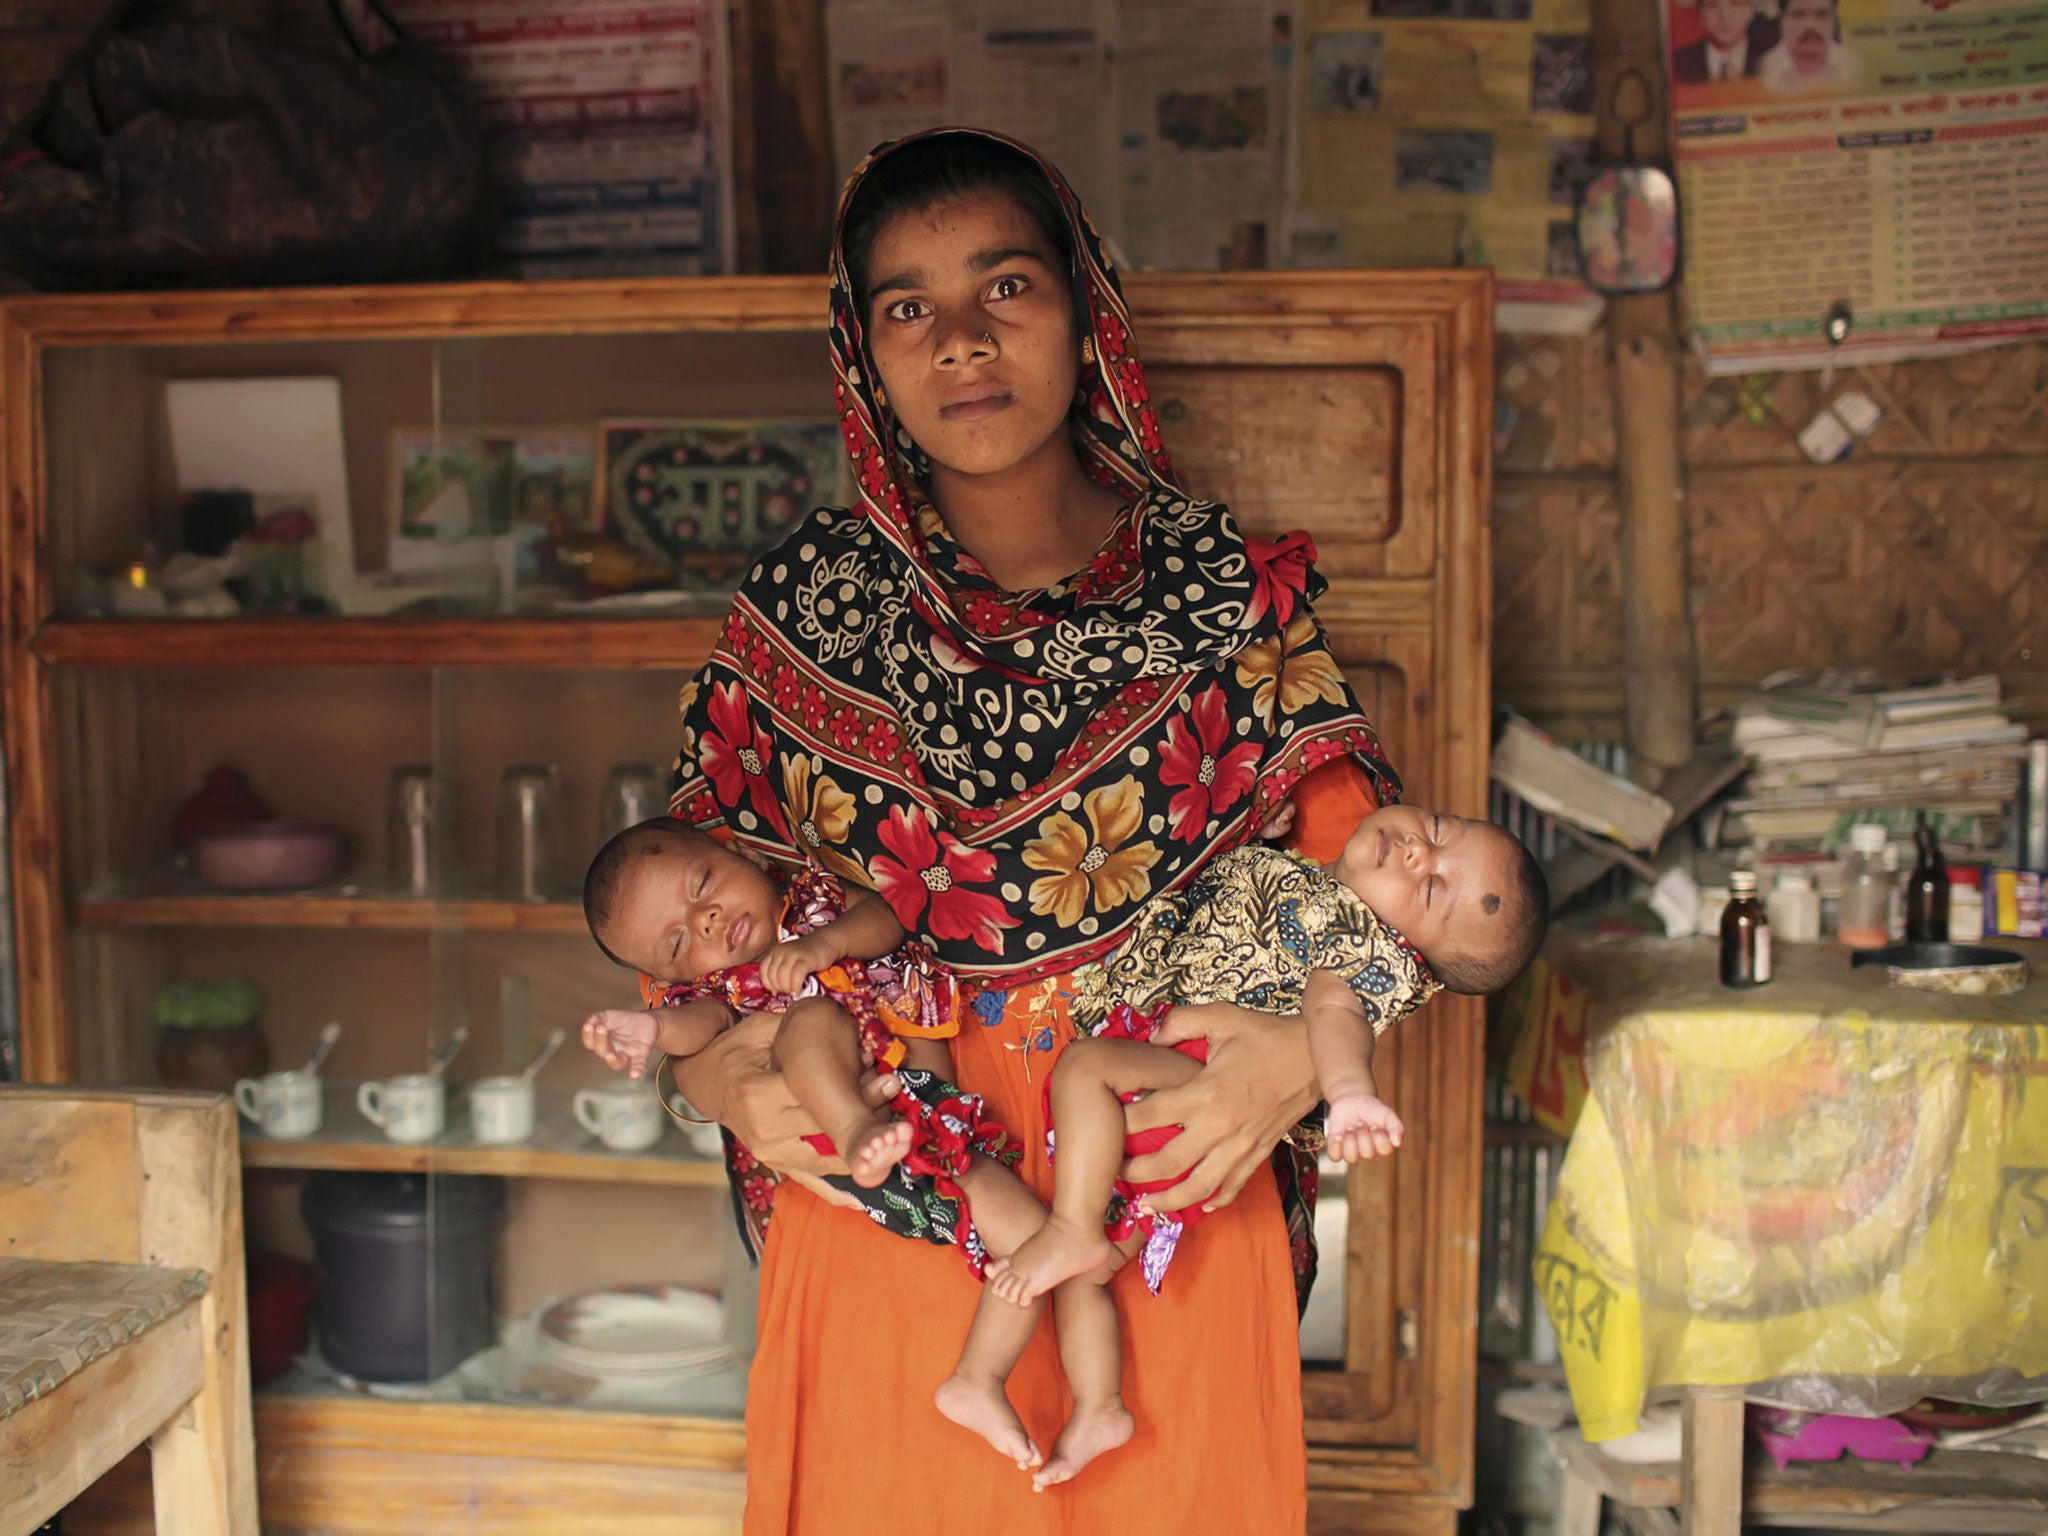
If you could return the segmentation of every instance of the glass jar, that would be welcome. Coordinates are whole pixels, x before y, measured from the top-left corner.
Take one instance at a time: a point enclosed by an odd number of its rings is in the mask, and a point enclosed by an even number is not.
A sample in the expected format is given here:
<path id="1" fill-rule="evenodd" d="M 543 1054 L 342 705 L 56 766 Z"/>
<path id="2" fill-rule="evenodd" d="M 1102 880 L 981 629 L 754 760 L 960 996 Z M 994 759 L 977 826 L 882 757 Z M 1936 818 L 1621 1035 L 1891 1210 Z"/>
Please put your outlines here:
<path id="1" fill-rule="evenodd" d="M 1745 988 L 1768 984 L 1772 975 L 1771 934 L 1768 919 L 1756 896 L 1757 878 L 1752 870 L 1735 870 L 1729 877 L 1730 899 L 1720 919 L 1720 978 L 1724 987 Z"/>
<path id="2" fill-rule="evenodd" d="M 1767 907 L 1770 926 L 1777 939 L 1784 942 L 1811 942 L 1820 938 L 1820 897 L 1809 874 L 1803 870 L 1787 869 L 1777 875 Z"/>
<path id="3" fill-rule="evenodd" d="M 1892 880 L 1885 861 L 1889 838 L 1884 827 L 1864 823 L 1850 829 L 1851 851 L 1843 861 L 1842 889 L 1839 907 L 1839 938 L 1844 945 L 1857 949 L 1883 948 L 1889 941 L 1889 918 Z"/>

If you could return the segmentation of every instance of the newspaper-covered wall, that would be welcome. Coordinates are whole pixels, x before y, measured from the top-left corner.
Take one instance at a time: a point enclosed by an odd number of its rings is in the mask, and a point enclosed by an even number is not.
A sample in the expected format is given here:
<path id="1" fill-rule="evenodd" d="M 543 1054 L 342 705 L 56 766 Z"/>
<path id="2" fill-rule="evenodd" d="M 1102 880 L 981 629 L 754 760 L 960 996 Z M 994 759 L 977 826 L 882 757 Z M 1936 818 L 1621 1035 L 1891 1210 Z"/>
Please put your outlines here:
<path id="1" fill-rule="evenodd" d="M 1691 323 L 1716 372 L 1824 360 L 1823 320 L 1838 301 L 1848 304 L 1854 323 L 1843 352 L 1869 359 L 1933 353 L 2048 332 L 2048 6 L 1974 0 L 1670 0 L 1668 26 Z"/>
<path id="2" fill-rule="evenodd" d="M 528 278 L 718 273 L 732 270 L 733 235 L 726 14 L 722 0 L 587 0 L 565 7 L 556 0 L 392 0 L 393 15 L 417 41 L 458 61 L 493 119 L 502 214 L 497 249 L 510 274 Z"/>
<path id="3" fill-rule="evenodd" d="M 1324 0 L 1310 8 L 1303 72 L 1301 145 L 1284 264 L 1389 267 L 1484 265 L 1494 268 L 1503 300 L 1587 302 L 1589 295 L 1579 282 L 1572 207 L 1593 161 L 1594 108 L 1590 0 Z"/>
<path id="4" fill-rule="evenodd" d="M 835 151 L 842 173 L 878 142 L 925 127 L 966 122 L 1013 134 L 1049 154 L 1069 177 L 1122 259 L 1144 266 L 1266 266 L 1284 198 L 1291 108 L 1293 6 L 1214 0 L 828 0 L 829 72 Z"/>

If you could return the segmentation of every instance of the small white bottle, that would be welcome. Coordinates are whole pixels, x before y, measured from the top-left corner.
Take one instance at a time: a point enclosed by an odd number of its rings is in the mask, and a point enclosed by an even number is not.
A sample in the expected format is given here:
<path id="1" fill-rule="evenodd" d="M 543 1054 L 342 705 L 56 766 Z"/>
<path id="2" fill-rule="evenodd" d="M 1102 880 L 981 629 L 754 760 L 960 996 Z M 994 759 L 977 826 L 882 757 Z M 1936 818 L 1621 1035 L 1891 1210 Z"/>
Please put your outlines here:
<path id="1" fill-rule="evenodd" d="M 1767 907 L 1770 930 L 1777 940 L 1783 942 L 1814 942 L 1820 938 L 1820 898 L 1811 876 L 1803 870 L 1787 869 L 1777 875 Z"/>

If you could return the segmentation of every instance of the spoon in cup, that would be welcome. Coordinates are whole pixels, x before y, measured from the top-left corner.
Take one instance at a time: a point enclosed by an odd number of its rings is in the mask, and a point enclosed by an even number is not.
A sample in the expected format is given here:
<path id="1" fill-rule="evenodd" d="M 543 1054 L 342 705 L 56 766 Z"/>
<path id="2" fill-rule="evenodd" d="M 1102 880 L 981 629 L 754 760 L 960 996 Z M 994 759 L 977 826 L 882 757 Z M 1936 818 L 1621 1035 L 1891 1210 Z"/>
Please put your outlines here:
<path id="1" fill-rule="evenodd" d="M 556 1029 L 519 1075 L 523 1081 L 529 1083 L 533 1082 L 538 1073 L 563 1043 L 565 1038 L 565 1030 Z"/>
<path id="2" fill-rule="evenodd" d="M 309 1075 L 317 1073 L 341 1035 L 341 1027 L 338 1021 L 331 1021 L 323 1026 L 313 1050 L 302 1070 Z"/>
<path id="3" fill-rule="evenodd" d="M 453 1032 L 439 1054 L 428 1068 L 428 1076 L 440 1078 L 468 1039 L 468 1030 L 466 1026 L 458 1026 Z"/>

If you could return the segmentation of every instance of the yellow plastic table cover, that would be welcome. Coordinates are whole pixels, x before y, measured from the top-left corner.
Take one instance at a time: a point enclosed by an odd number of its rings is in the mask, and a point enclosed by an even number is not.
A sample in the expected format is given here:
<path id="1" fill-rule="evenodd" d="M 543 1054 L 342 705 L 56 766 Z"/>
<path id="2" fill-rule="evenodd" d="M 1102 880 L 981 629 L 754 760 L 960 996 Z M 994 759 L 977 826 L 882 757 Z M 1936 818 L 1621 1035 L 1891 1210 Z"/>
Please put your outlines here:
<path id="1" fill-rule="evenodd" d="M 1682 1386 L 1741 1386 L 1750 1398 L 1813 1411 L 1885 1415 L 1928 1395 L 2003 1407 L 2048 1397 L 2048 945 L 2030 944 L 2031 984 L 2009 997 L 1962 997 L 1890 985 L 1882 967 L 1853 969 L 1835 944 L 1778 945 L 1773 982 L 1744 992 L 1719 985 L 1715 941 L 1607 933 L 1562 924 L 1508 1000 L 1509 1082 L 1542 1122 L 1571 1138 L 1533 1265 L 1539 1293 L 1557 1333 L 1572 1399 L 1588 1440 L 1631 1433 L 1647 1395 Z"/>

